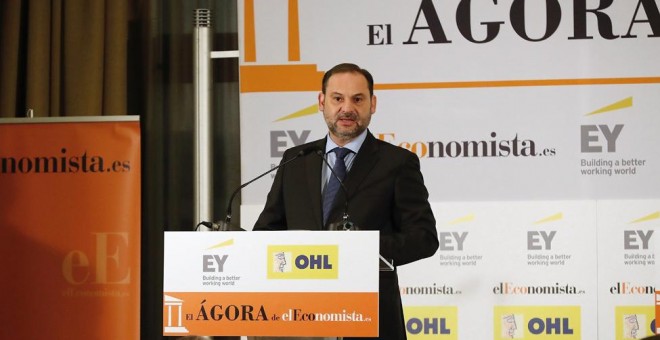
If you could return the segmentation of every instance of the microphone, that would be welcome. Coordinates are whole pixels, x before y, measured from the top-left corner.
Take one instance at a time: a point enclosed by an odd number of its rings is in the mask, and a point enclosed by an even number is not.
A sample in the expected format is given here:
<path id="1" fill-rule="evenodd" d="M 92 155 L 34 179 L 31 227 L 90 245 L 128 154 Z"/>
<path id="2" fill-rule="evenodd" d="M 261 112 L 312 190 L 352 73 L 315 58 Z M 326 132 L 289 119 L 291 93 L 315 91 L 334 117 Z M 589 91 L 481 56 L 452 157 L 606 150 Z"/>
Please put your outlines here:
<path id="1" fill-rule="evenodd" d="M 345 197 L 345 201 L 344 210 L 341 222 L 332 224 L 336 230 L 340 230 L 339 226 L 343 230 L 356 230 L 358 229 L 350 219 L 348 211 L 349 201 L 348 192 L 342 180 L 338 176 L 331 165 L 330 165 L 322 151 L 317 149 L 315 153 L 320 157 L 330 170 L 333 177 L 338 180 L 343 193 Z"/>
<path id="2" fill-rule="evenodd" d="M 213 223 L 213 222 L 202 221 L 197 226 L 198 229 L 200 225 L 202 225 L 214 231 L 245 231 L 241 228 L 231 228 L 230 224 L 232 215 L 232 203 L 235 197 L 241 190 L 243 188 L 266 175 L 291 162 L 302 156 L 306 155 L 318 149 L 319 148 L 313 145 L 302 149 L 293 157 L 285 161 L 247 182 L 239 186 L 232 194 L 227 207 L 226 216 L 224 220 Z"/>
<path id="3" fill-rule="evenodd" d="M 244 229 L 240 228 L 234 228 L 234 230 L 230 230 L 230 226 L 229 226 L 224 222 L 226 221 L 219 221 L 215 222 L 201 221 L 197 226 L 195 230 L 196 232 L 199 228 L 199 226 L 204 226 L 211 230 L 212 231 L 244 231 Z"/>

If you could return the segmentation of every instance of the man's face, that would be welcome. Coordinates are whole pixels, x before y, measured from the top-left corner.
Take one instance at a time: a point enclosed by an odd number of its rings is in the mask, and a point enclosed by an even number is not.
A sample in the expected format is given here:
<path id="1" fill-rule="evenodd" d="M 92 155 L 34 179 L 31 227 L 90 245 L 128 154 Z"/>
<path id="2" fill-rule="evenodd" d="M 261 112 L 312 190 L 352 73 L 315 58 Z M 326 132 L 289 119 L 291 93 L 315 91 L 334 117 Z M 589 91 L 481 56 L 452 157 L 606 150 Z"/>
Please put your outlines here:
<path id="1" fill-rule="evenodd" d="M 361 73 L 348 72 L 334 74 L 328 79 L 325 93 L 320 93 L 318 97 L 319 103 L 319 109 L 323 112 L 324 118 L 330 131 L 330 135 L 334 142 L 341 146 L 349 142 L 367 129 L 372 115 L 376 109 L 376 97 L 369 94 L 368 84 L 366 79 Z"/>

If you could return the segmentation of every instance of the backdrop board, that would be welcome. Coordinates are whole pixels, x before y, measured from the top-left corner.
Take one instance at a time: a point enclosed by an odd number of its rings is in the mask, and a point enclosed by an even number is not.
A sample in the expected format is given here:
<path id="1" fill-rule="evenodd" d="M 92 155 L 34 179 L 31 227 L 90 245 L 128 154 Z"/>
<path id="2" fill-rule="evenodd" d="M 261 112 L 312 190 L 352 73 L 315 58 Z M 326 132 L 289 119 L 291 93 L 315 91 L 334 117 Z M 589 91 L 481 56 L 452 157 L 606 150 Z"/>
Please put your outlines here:
<path id="1" fill-rule="evenodd" d="M 0 289 L 5 292 L 0 318 L 5 323 L 2 337 L 88 339 L 139 339 L 140 319 L 140 127 L 138 117 L 72 117 L 68 118 L 0 119 L 0 267 L 4 269 Z"/>
<path id="2" fill-rule="evenodd" d="M 354 62 L 373 73 L 378 106 L 369 129 L 376 137 L 417 153 L 436 217 L 441 249 L 433 257 L 399 268 L 409 338 L 438 337 L 444 339 L 564 338 L 569 339 L 635 339 L 652 333 L 656 324 L 655 292 L 660 283 L 657 232 L 660 221 L 660 152 L 660 114 L 660 64 L 655 61 L 660 52 L 660 13 L 658 0 L 478 1 L 456 0 L 275 1 L 239 0 L 242 176 L 246 180 L 278 163 L 285 149 L 326 136 L 327 129 L 316 102 L 323 73 L 340 62 Z M 261 210 L 272 181 L 262 180 L 244 189 L 242 197 L 242 228 L 250 229 Z"/>

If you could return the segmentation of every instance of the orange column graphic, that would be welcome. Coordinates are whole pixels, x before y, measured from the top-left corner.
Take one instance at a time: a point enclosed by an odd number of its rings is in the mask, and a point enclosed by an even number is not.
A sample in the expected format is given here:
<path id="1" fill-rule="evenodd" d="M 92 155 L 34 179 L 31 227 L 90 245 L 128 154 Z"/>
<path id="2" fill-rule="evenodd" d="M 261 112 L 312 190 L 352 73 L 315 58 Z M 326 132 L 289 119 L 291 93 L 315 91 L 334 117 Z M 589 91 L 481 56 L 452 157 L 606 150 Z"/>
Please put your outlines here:
<path id="1" fill-rule="evenodd" d="M 289 61 L 300 61 L 299 21 L 298 2 L 297 0 L 288 0 L 288 49 Z"/>
<path id="2" fill-rule="evenodd" d="M 244 54 L 245 62 L 256 62 L 256 48 L 255 21 L 254 4 L 254 0 L 245 0 L 244 3 Z"/>
<path id="3" fill-rule="evenodd" d="M 256 40 L 256 29 L 255 0 L 244 0 L 243 24 L 244 40 L 243 63 L 240 67 L 241 78 L 240 83 L 240 93 L 261 92 L 313 91 L 318 91 L 324 71 L 318 71 L 316 64 L 286 64 L 290 62 L 301 62 L 301 49 L 298 0 L 288 0 L 287 5 L 288 18 L 287 23 L 287 60 L 282 60 L 283 64 L 257 65 Z M 282 78 L 290 80 L 282 82 Z"/>

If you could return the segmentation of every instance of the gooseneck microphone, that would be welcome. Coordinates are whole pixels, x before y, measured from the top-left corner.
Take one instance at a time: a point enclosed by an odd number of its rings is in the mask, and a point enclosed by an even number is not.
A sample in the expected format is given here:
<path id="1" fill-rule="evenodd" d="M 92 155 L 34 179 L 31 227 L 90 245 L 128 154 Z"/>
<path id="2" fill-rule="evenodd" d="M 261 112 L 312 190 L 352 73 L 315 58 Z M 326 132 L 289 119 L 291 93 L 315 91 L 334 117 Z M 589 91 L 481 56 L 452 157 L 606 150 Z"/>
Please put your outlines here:
<path id="1" fill-rule="evenodd" d="M 197 226 L 198 229 L 200 225 L 202 225 L 214 231 L 223 231 L 237 230 L 245 231 L 241 228 L 230 229 L 230 225 L 232 214 L 232 204 L 235 197 L 241 190 L 243 188 L 266 175 L 295 160 L 300 157 L 308 154 L 319 149 L 315 146 L 308 146 L 300 151 L 293 157 L 285 161 L 263 173 L 249 181 L 241 185 L 234 191 L 230 197 L 226 212 L 226 216 L 223 221 L 213 222 L 202 221 Z"/>
<path id="2" fill-rule="evenodd" d="M 336 225 L 341 228 L 341 230 L 353 230 L 358 229 L 351 220 L 350 222 L 350 216 L 348 212 L 349 202 L 348 192 L 342 180 L 338 176 L 332 167 L 327 160 L 324 153 L 321 150 L 317 149 L 315 153 L 320 157 L 327 166 L 331 172 L 332 176 L 337 179 L 340 186 L 345 197 L 344 211 L 342 216 L 342 220 Z M 340 230 L 339 227 L 335 229 Z"/>

